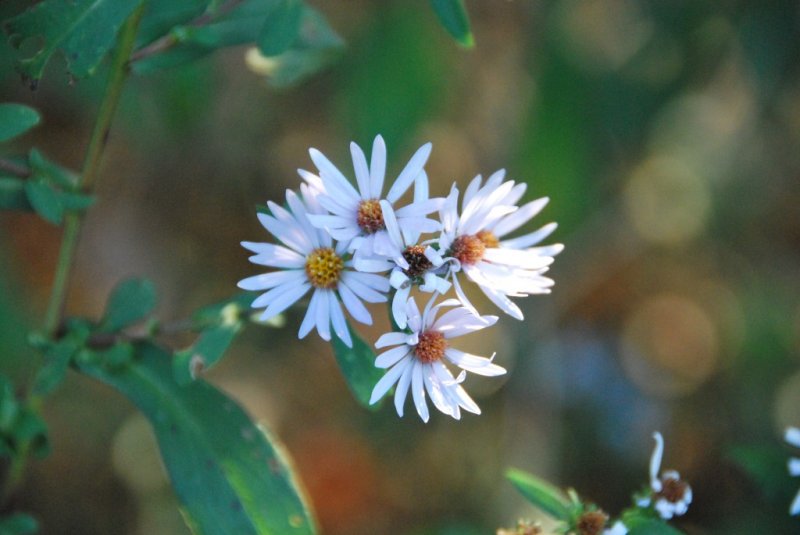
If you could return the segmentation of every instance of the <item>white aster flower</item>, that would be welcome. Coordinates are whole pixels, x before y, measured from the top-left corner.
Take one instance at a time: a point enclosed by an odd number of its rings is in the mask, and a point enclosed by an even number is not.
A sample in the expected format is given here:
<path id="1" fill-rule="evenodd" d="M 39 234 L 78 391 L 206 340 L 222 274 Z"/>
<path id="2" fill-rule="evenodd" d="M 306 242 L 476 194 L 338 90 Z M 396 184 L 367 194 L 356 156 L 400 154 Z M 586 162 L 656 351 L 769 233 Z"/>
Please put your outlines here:
<path id="1" fill-rule="evenodd" d="M 680 516 L 686 513 L 692 500 L 692 489 L 685 481 L 681 480 L 680 475 L 677 471 L 671 470 L 664 471 L 659 479 L 658 475 L 662 459 L 664 446 L 663 437 L 658 431 L 653 434 L 656 444 L 650 460 L 650 477 L 651 495 L 638 501 L 637 504 L 642 507 L 649 507 L 654 501 L 654 508 L 662 519 L 668 520 L 675 516 Z"/>
<path id="2" fill-rule="evenodd" d="M 442 258 L 430 245 L 419 245 L 416 241 L 408 242 L 401 231 L 393 209 L 385 199 L 380 202 L 390 247 L 385 258 L 379 257 L 366 258 L 356 257 L 354 263 L 356 269 L 363 272 L 380 273 L 391 272 L 389 276 L 390 284 L 395 290 L 392 302 L 392 315 L 398 327 L 404 330 L 407 325 L 406 309 L 412 286 L 417 285 L 424 292 L 445 294 L 452 285 L 441 276 L 447 272 Z"/>
<path id="3" fill-rule="evenodd" d="M 258 217 L 263 226 L 284 245 L 250 242 L 242 242 L 243 246 L 256 254 L 249 259 L 252 263 L 281 269 L 269 273 L 253 276 L 239 281 L 238 286 L 246 290 L 266 291 L 252 302 L 252 308 L 265 308 L 259 319 L 265 321 L 281 313 L 313 289 L 312 297 L 298 333 L 299 338 L 304 338 L 314 327 L 323 339 L 331 340 L 331 328 L 344 343 L 352 348 L 352 341 L 340 303 L 340 299 L 352 317 L 361 323 L 372 324 L 372 317 L 361 301 L 373 303 L 387 301 L 385 294 L 390 288 L 385 277 L 353 270 L 352 259 L 345 259 L 345 243 L 335 243 L 327 233 L 312 226 L 308 216 L 323 211 L 310 187 L 302 186 L 303 199 L 288 189 L 286 195 L 288 210 L 269 200 L 268 207 L 272 215 L 259 213 Z"/>
<path id="4" fill-rule="evenodd" d="M 458 212 L 458 190 L 454 185 L 441 210 L 442 231 L 439 241 L 440 252 L 453 263 L 453 284 L 460 300 L 469 308 L 474 309 L 464 294 L 456 274 L 461 271 L 472 281 L 476 283 L 492 302 L 512 317 L 523 320 L 523 313 L 508 297 L 549 293 L 554 281 L 543 276 L 556 255 L 564 249 L 562 244 L 533 247 L 553 232 L 558 225 L 551 223 L 535 231 L 516 238 L 501 239 L 524 224 L 542 210 L 550 199 L 544 197 L 519 207 L 515 206 L 525 191 L 526 185 L 508 181 L 503 182 L 505 171 L 501 170 L 491 175 L 483 186 L 481 175 L 474 178 L 465 190 L 460 216 Z"/>
<path id="5" fill-rule="evenodd" d="M 785 432 L 785 440 L 791 445 L 800 449 L 800 429 L 793 427 L 788 427 Z M 788 470 L 791 476 L 800 476 L 800 458 L 793 457 L 788 460 Z M 790 515 L 795 515 L 800 514 L 800 490 L 792 502 L 789 509 Z"/>
<path id="6" fill-rule="evenodd" d="M 411 185 L 415 183 L 415 198 L 412 204 L 396 210 L 395 214 L 408 242 L 416 242 L 414 235 L 424 232 L 437 232 L 440 228 L 438 221 L 424 217 L 440 208 L 442 199 L 428 199 L 428 180 L 423 168 L 430 154 L 432 145 L 428 143 L 419 148 L 391 186 L 385 196 L 383 196 L 386 161 L 386 148 L 382 136 L 376 136 L 369 166 L 364 153 L 355 142 L 350 145 L 357 186 L 357 190 L 339 169 L 320 152 L 313 148 L 308 151 L 319 172 L 318 177 L 306 171 L 299 170 L 300 175 L 313 187 L 321 191 L 318 202 L 330 213 L 309 216 L 314 227 L 327 229 L 333 238 L 346 243 L 349 251 L 354 251 L 357 256 L 385 255 L 392 249 L 386 231 L 380 200 L 386 200 L 392 207 Z"/>
<path id="7" fill-rule="evenodd" d="M 423 421 L 429 421 L 429 412 L 426 400 L 426 393 L 439 411 L 460 420 L 461 408 L 479 415 L 481 410 L 461 386 L 467 371 L 483 376 L 497 376 L 506 373 L 505 369 L 492 363 L 492 359 L 473 355 L 451 347 L 450 342 L 453 338 L 491 326 L 498 320 L 497 316 L 476 316 L 453 298 L 432 307 L 433 298 L 422 316 L 413 298 L 407 302 L 408 326 L 412 333 L 393 332 L 382 335 L 374 345 L 378 348 L 397 346 L 382 353 L 376 358 L 375 366 L 389 369 L 382 379 L 375 385 L 370 400 L 370 404 L 376 403 L 396 384 L 394 402 L 398 415 L 402 417 L 405 400 L 410 389 L 417 412 Z M 446 360 L 463 370 L 456 379 L 444 362 Z M 439 308 L 459 306 L 444 313 L 440 318 L 436 319 Z"/>

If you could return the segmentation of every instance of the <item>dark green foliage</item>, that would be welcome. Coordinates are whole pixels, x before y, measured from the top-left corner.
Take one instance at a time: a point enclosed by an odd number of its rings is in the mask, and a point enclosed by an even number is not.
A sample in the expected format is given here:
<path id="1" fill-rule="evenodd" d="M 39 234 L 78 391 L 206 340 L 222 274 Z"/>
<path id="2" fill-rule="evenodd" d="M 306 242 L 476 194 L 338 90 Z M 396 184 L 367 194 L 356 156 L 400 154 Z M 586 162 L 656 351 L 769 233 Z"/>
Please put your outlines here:
<path id="1" fill-rule="evenodd" d="M 136 357 L 124 367 L 114 369 L 97 362 L 80 363 L 81 371 L 115 388 L 130 399 L 147 417 L 154 429 L 164 463 L 170 475 L 176 493 L 183 504 L 184 517 L 194 533 L 276 534 L 274 535 L 315 533 L 314 523 L 287 460 L 279 447 L 262 426 L 256 426 L 235 402 L 201 379 L 182 387 L 174 379 L 168 352 L 150 344 L 137 346 Z"/>
<path id="2" fill-rule="evenodd" d="M 473 35 L 471 31 L 469 19 L 463 0 L 430 0 L 431 5 L 443 27 L 453 36 L 460 45 L 470 48 L 475 44 Z"/>
<path id="3" fill-rule="evenodd" d="M 156 293 L 154 285 L 147 279 L 129 279 L 117 285 L 109 298 L 101 327 L 102 331 L 113 332 L 144 319 L 152 310 L 156 303 Z"/>
<path id="4" fill-rule="evenodd" d="M 351 327 L 348 321 L 348 327 L 353 343 L 353 347 L 349 348 L 340 340 L 335 335 L 331 342 L 337 362 L 344 376 L 348 386 L 358 402 L 365 407 L 375 407 L 379 405 L 370 406 L 369 401 L 373 388 L 383 375 L 384 371 L 374 366 L 375 354 L 370 347 Z"/>
<path id="5" fill-rule="evenodd" d="M 506 477 L 523 496 L 531 503 L 547 514 L 560 521 L 568 522 L 571 517 L 571 513 L 568 499 L 560 490 L 549 483 L 528 473 L 513 468 L 506 471 Z"/>
<path id="6" fill-rule="evenodd" d="M 40 119 L 38 112 L 30 107 L 21 104 L 9 103 L 2 103 L 0 106 L 0 142 L 7 141 L 24 133 L 39 123 Z"/>

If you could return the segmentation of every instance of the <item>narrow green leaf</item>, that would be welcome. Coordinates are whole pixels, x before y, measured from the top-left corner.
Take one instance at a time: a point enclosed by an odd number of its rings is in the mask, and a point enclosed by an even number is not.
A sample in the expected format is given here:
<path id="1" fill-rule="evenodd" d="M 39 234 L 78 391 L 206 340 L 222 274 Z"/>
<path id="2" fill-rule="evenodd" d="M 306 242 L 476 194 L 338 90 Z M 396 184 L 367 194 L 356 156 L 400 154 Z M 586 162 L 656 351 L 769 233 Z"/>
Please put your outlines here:
<path id="1" fill-rule="evenodd" d="M 375 354 L 369 345 L 361 339 L 348 323 L 348 327 L 353 343 L 353 348 L 348 348 L 338 337 L 334 336 L 331 342 L 337 362 L 343 374 L 348 386 L 358 402 L 365 407 L 372 409 L 376 409 L 378 405 L 370 406 L 369 401 L 373 388 L 383 375 L 384 371 L 375 367 Z"/>
<path id="2" fill-rule="evenodd" d="M 13 103 L 0 103 L 0 142 L 7 141 L 24 133 L 40 122 L 40 116 L 36 110 L 25 105 Z"/>
<path id="3" fill-rule="evenodd" d="M 37 521 L 29 515 L 21 513 L 17 513 L 0 519 L 0 534 L 5 535 L 29 535 L 37 532 L 39 527 Z"/>
<path id="4" fill-rule="evenodd" d="M 569 521 L 570 516 L 569 503 L 562 491 L 549 483 L 530 474 L 513 468 L 506 471 L 506 477 L 528 501 L 546 513 L 558 520 L 565 521 Z"/>
<path id="5" fill-rule="evenodd" d="M 214 366 L 222 357 L 242 327 L 242 322 L 237 320 L 228 324 L 224 324 L 207 329 L 202 332 L 196 342 L 190 347 L 176 353 L 173 359 L 173 368 L 175 377 L 179 384 L 186 384 L 197 378 L 200 374 Z"/>
<path id="6" fill-rule="evenodd" d="M 170 354 L 156 346 L 145 344 L 138 347 L 136 357 L 126 368 L 112 371 L 102 365 L 90 364 L 80 365 L 83 372 L 115 388 L 130 399 L 147 417 L 154 429 L 163 459 L 178 497 L 183 504 L 186 521 L 196 533 L 217 533 L 274 535 L 315 533 L 314 523 L 291 468 L 279 445 L 262 427 L 254 425 L 243 410 L 231 399 L 200 379 L 182 387 L 174 379 L 170 363 Z"/>
<path id="7" fill-rule="evenodd" d="M 48 182 L 66 189 L 70 190 L 76 186 L 78 182 L 77 176 L 70 171 L 47 159 L 36 149 L 31 149 L 28 160 L 31 170 L 33 176 L 38 177 Z"/>
<path id="8" fill-rule="evenodd" d="M 469 16 L 462 0 L 430 0 L 432 6 L 442 25 L 456 40 L 461 45 L 467 47 L 474 47 L 474 38 L 470 28 Z"/>
<path id="9" fill-rule="evenodd" d="M 288 50 L 298 37 L 301 22 L 304 10 L 304 4 L 302 0 L 278 0 L 277 4 L 267 15 L 265 19 L 257 41 L 259 49 L 264 56 L 276 56 Z"/>
<path id="10" fill-rule="evenodd" d="M 0 374 L 0 433 L 8 433 L 12 429 L 13 425 L 17 418 L 20 408 L 14 392 L 13 386 L 9 380 Z"/>
<path id="11" fill-rule="evenodd" d="M 104 318 L 101 324 L 101 329 L 108 332 L 116 331 L 144 319 L 152 310 L 156 303 L 156 293 L 155 288 L 151 281 L 144 279 L 128 279 L 118 284 L 113 291 L 108 301 Z"/>
<path id="12" fill-rule="evenodd" d="M 52 345 L 45 350 L 45 365 L 38 372 L 34 380 L 33 393 L 38 396 L 44 396 L 49 394 L 57 388 L 64 380 L 70 361 L 72 357 L 78 349 L 78 346 L 71 338 L 67 337 Z"/>
<path id="13" fill-rule="evenodd" d="M 34 210 L 28 199 L 25 185 L 26 181 L 22 179 L 7 177 L 0 177 L 0 209 L 5 209 L 29 211 Z"/>
<path id="14" fill-rule="evenodd" d="M 33 177 L 25 182 L 25 189 L 28 200 L 36 212 L 45 220 L 56 225 L 60 225 L 63 222 L 64 210 L 58 191 L 54 189 L 52 185 L 48 183 L 42 178 Z"/>
<path id="15" fill-rule="evenodd" d="M 22 75 L 35 85 L 53 54 L 60 49 L 68 63 L 68 70 L 78 78 L 93 74 L 103 57 L 114 44 L 116 36 L 121 26 L 142 0 L 44 0 L 4 23 L 12 45 L 18 48 L 25 42 L 36 37 L 41 44 L 33 55 L 18 62 Z"/>

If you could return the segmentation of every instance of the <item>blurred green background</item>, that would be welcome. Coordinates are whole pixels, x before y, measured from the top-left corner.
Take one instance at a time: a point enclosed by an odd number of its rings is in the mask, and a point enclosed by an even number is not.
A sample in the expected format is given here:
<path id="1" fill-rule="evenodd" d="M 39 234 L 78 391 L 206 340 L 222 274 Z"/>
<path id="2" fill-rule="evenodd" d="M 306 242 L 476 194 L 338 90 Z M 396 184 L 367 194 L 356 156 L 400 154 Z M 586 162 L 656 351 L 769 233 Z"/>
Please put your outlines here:
<path id="1" fill-rule="evenodd" d="M 297 168 L 314 169 L 306 149 L 316 147 L 349 172 L 349 140 L 368 147 L 379 132 L 387 139 L 390 173 L 397 173 L 420 143 L 434 142 L 427 168 L 433 194 L 444 195 L 452 184 L 505 167 L 510 178 L 529 183 L 527 198 L 552 198 L 538 223 L 560 222 L 554 239 L 567 245 L 550 272 L 557 283 L 552 295 L 521 299 L 525 322 L 505 318 L 485 335 L 471 340 L 475 354 L 492 354 L 510 373 L 498 381 L 471 377 L 466 384 L 485 412 L 457 422 L 437 413 L 427 426 L 410 414 L 399 420 L 388 403 L 375 413 L 359 408 L 344 384 L 328 345 L 313 336 L 298 343 L 295 336 L 303 310 L 288 313 L 285 328 L 250 327 L 209 377 L 285 441 L 309 493 L 324 534 L 482 534 L 537 515 L 502 477 L 512 465 L 571 487 L 615 515 L 646 480 L 654 429 L 666 438 L 665 468 L 677 468 L 695 490 L 690 512 L 675 524 L 691 534 L 799 533 L 800 519 L 788 517 L 788 506 L 800 482 L 786 475 L 782 429 L 800 422 L 800 8 L 795 1 L 676 0 L 672 2 L 611 0 L 468 2 L 477 46 L 461 50 L 440 26 L 425 1 L 314 2 L 348 44 L 339 61 L 297 88 L 275 90 L 247 66 L 244 47 L 228 50 L 187 66 L 128 80 L 97 186 L 99 201 L 88 214 L 72 283 L 68 312 L 97 318 L 114 283 L 130 274 L 150 277 L 160 290 L 159 317 L 184 318 L 199 306 L 231 296 L 238 280 L 258 272 L 238 242 L 268 238 L 255 217 L 255 206 L 298 186 Z M 54 452 L 31 466 L 24 486 L 11 505 L 37 515 L 46 534 L 187 534 L 144 420 L 118 393 L 74 373 L 44 408 Z M 29 214 L 1 213 L 0 218 L 0 368 L 23 389 L 41 358 L 25 342 L 26 332 L 41 323 L 57 254 L 60 230 Z M 69 85 L 62 65 L 54 62 L 33 94 L 15 77 L 6 43 L 0 49 L 0 100 L 28 103 L 41 111 L 44 123 L 4 151 L 21 153 L 34 145 L 66 166 L 79 169 L 101 94 L 103 76 Z M 375 327 L 360 330 L 371 341 L 389 328 L 381 306 Z"/>

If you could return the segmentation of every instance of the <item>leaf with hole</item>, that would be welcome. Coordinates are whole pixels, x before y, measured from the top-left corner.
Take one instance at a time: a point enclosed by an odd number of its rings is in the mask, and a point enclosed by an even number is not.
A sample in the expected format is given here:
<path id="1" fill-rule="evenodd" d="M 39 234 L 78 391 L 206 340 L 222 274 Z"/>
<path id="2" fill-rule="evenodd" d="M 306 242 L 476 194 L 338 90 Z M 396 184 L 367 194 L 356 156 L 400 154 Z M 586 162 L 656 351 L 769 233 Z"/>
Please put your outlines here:
<path id="1" fill-rule="evenodd" d="M 18 60 L 19 70 L 34 86 L 41 77 L 45 67 L 56 51 L 61 51 L 67 62 L 69 72 L 74 76 L 80 78 L 92 75 L 105 55 L 115 43 L 117 33 L 123 24 L 142 0 L 43 0 L 5 23 L 5 28 L 12 46 L 19 48 L 23 43 L 35 39 L 40 45 L 32 56 Z"/>

